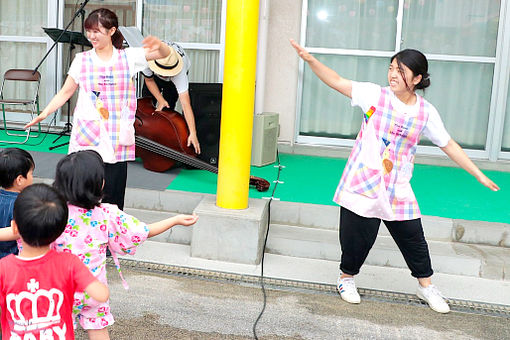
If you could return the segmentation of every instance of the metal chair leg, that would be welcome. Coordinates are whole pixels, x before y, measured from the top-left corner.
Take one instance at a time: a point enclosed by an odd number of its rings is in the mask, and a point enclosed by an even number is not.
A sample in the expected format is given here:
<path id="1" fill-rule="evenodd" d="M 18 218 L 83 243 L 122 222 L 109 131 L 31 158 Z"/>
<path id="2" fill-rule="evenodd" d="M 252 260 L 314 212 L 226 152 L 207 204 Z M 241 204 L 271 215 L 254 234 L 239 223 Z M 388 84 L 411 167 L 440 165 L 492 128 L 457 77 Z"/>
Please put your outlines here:
<path id="1" fill-rule="evenodd" d="M 7 127 L 5 113 L 5 107 L 2 103 L 3 122 L 5 133 L 9 136 L 20 137 L 24 137 L 24 141 L 16 141 L 0 140 L 0 143 L 5 144 L 25 144 L 28 140 L 31 137 L 36 138 L 40 136 L 41 132 L 41 127 L 39 122 L 38 125 L 38 131 L 31 135 L 32 129 L 31 127 L 25 130 L 25 133 L 10 133 Z M 37 114 L 39 111 L 39 104 L 37 101 Z M 34 117 L 33 113 L 33 109 L 31 115 L 32 119 Z"/>

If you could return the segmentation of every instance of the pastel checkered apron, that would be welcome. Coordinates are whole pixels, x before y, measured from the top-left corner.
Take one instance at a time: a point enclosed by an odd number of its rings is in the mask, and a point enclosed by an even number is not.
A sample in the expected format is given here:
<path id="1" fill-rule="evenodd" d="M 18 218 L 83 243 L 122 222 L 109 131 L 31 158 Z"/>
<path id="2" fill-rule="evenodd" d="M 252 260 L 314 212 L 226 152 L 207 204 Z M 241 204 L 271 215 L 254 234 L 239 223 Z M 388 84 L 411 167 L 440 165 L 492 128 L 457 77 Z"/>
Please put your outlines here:
<path id="1" fill-rule="evenodd" d="M 419 103 L 419 109 L 416 115 L 395 111 L 391 104 L 390 88 L 382 88 L 380 97 L 377 105 L 372 107 L 364 116 L 361 129 L 358 135 L 338 186 L 333 201 L 363 217 L 375 217 L 385 220 L 409 220 L 421 217 L 420 211 L 410 183 L 414 166 L 414 159 L 419 138 L 428 120 L 428 104 L 422 97 L 417 95 Z"/>
<path id="2" fill-rule="evenodd" d="M 134 124 L 136 109 L 136 92 L 133 80 L 130 73 L 127 56 L 125 50 L 114 50 L 112 57 L 115 61 L 109 66 L 100 66 L 94 65 L 91 51 L 81 53 L 81 71 L 79 82 L 81 89 L 76 107 L 74 112 L 73 125 L 70 141 L 69 152 L 90 149 L 97 151 L 106 163 L 113 163 L 135 159 L 134 130 Z"/>

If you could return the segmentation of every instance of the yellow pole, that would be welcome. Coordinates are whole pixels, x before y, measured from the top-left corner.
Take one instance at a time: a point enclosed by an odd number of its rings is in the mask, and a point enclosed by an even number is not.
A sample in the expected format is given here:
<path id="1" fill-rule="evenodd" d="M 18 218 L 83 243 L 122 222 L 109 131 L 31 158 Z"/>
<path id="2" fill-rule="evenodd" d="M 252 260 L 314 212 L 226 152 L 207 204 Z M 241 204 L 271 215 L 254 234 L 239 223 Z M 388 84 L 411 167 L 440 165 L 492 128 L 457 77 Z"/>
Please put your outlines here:
<path id="1" fill-rule="evenodd" d="M 229 209 L 244 209 L 248 207 L 248 198 L 254 106 L 258 26 L 259 16 L 259 0 L 228 0 L 227 6 L 225 53 L 221 119 L 218 175 L 217 194 L 216 203 L 218 207 Z"/>

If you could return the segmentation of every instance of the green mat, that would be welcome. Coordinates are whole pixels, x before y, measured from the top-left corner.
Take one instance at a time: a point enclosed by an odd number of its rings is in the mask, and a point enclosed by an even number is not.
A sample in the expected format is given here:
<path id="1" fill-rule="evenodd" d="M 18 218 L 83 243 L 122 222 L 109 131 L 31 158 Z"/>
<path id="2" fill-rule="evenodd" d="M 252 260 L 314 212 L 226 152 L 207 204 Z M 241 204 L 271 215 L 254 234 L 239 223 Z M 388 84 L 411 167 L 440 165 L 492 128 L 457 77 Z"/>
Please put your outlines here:
<path id="1" fill-rule="evenodd" d="M 331 199 L 346 161 L 340 159 L 313 157 L 297 155 L 280 154 L 280 164 L 286 167 L 281 170 L 279 181 L 283 182 L 278 185 L 274 196 L 285 201 L 333 205 Z M 207 171 L 199 170 L 187 170 L 183 169 L 166 189 L 215 194 L 217 187 L 217 175 Z M 263 178 L 269 181 L 271 185 L 267 192 L 258 192 L 254 187 L 250 187 L 249 197 L 254 198 L 269 197 L 273 191 L 278 174 L 278 169 L 273 164 L 263 167 L 251 167 L 251 175 Z M 317 176 L 321 171 L 326 172 L 326 176 Z M 336 169 L 336 173 L 330 169 Z"/>
<path id="2" fill-rule="evenodd" d="M 0 143 L 0 148 L 17 147 L 29 151 L 47 152 L 61 154 L 67 154 L 68 150 L 68 144 L 61 146 L 49 151 L 49 147 L 56 146 L 65 143 L 69 142 L 69 136 L 65 135 L 60 138 L 54 144 L 53 142 L 58 136 L 58 134 L 50 134 L 42 133 L 37 137 L 32 137 L 24 144 Z M 8 136 L 5 132 L 5 130 L 0 130 L 0 140 L 6 140 L 15 142 L 17 141 L 21 142 L 26 138 L 24 137 Z M 9 132 L 14 133 L 23 133 L 23 131 L 15 131 L 9 130 Z"/>
<path id="3" fill-rule="evenodd" d="M 502 188 L 499 192 L 493 192 L 477 182 L 475 178 L 462 169 L 458 168 L 424 165 L 416 164 L 413 178 L 411 182 L 420 206 L 422 214 L 457 219 L 476 220 L 493 222 L 510 223 L 510 209 L 506 207 L 508 196 L 505 189 L 510 187 L 510 173 L 494 171 L 483 171 Z M 347 160 L 342 159 L 284 154 L 280 154 L 280 164 L 286 167 L 282 169 L 279 180 L 283 182 L 276 187 L 275 196 L 283 201 L 319 204 L 326 205 L 336 205 L 332 200 L 337 185 Z M 217 175 L 203 170 L 182 170 L 167 189 L 216 194 Z M 272 183 L 268 192 L 260 193 L 254 188 L 250 188 L 248 197 L 259 198 L 270 196 L 274 187 L 278 169 L 273 164 L 263 167 L 251 167 L 251 174 L 265 179 Z"/>
<path id="4" fill-rule="evenodd" d="M 510 186 L 510 172 L 482 171 L 502 189 L 497 192 L 493 192 L 481 184 L 472 176 L 460 168 L 432 166 L 428 165 L 415 165 L 412 183 L 422 214 L 460 219 L 510 223 L 510 210 L 508 206 L 508 190 Z"/>

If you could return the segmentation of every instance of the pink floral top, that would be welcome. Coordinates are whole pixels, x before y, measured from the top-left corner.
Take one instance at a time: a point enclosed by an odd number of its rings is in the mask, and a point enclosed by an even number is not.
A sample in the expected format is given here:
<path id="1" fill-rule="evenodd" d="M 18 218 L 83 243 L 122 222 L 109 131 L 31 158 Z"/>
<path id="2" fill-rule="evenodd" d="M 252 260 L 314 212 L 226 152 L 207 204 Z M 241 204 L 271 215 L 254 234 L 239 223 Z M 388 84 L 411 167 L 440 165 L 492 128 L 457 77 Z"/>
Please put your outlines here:
<path id="1" fill-rule="evenodd" d="M 115 260 L 117 254 L 134 254 L 137 247 L 147 239 L 149 231 L 147 225 L 136 218 L 125 213 L 115 205 L 103 203 L 101 205 L 90 210 L 85 209 L 69 204 L 69 216 L 68 223 L 64 232 L 59 238 L 52 243 L 51 248 L 61 252 L 69 252 L 78 256 L 82 261 L 99 280 L 106 284 L 106 250 L 108 246 Z M 118 261 L 115 261 L 119 272 Z"/>

